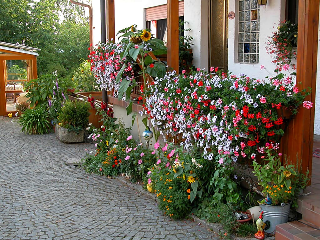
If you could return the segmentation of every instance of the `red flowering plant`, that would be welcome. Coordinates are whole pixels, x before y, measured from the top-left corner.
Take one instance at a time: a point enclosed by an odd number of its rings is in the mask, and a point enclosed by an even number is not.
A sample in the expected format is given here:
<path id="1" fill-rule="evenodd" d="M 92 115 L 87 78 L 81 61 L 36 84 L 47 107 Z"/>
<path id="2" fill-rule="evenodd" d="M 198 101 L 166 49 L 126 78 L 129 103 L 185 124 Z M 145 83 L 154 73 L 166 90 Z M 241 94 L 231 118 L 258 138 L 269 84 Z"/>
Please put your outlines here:
<path id="1" fill-rule="evenodd" d="M 122 99 L 128 100 L 134 87 L 138 86 L 138 78 L 141 74 L 143 77 L 143 83 L 140 89 L 142 94 L 147 82 L 147 74 L 153 77 L 163 77 L 166 71 L 166 67 L 164 63 L 153 58 L 151 52 L 155 55 L 165 54 L 167 50 L 162 41 L 152 37 L 151 33 L 146 29 L 142 30 L 137 30 L 135 25 L 130 26 L 130 27 L 120 30 L 117 34 L 120 43 L 116 43 L 109 41 L 105 44 L 101 43 L 90 53 L 89 60 L 92 66 L 91 68 L 101 89 L 105 89 L 109 91 L 114 90 L 114 95 Z M 132 104 L 131 102 L 127 108 L 129 113 L 131 112 Z"/>
<path id="2" fill-rule="evenodd" d="M 277 31 L 273 32 L 273 35 L 270 37 L 266 48 L 268 53 L 272 55 L 274 60 L 272 61 L 277 65 L 276 72 L 281 70 L 284 66 L 286 69 L 289 65 L 295 70 L 296 67 L 293 61 L 296 59 L 297 51 L 296 52 L 297 42 L 298 28 L 297 24 L 292 23 L 289 21 L 284 21 L 277 27 Z"/>
<path id="3" fill-rule="evenodd" d="M 150 88 L 149 96 L 146 101 L 144 113 L 148 114 L 153 126 L 157 128 L 162 135 L 174 135 L 181 134 L 183 139 L 181 143 L 186 149 L 190 149 L 194 144 L 203 150 L 204 159 L 213 160 L 218 154 L 236 161 L 239 156 L 254 159 L 259 152 L 263 152 L 266 143 L 278 149 L 280 138 L 284 133 L 282 126 L 285 120 L 278 112 L 283 107 L 290 108 L 293 114 L 297 113 L 297 109 L 302 103 L 305 95 L 303 91 L 299 91 L 292 81 L 286 81 L 281 79 L 265 80 L 254 79 L 244 76 L 239 77 L 225 73 L 220 73 L 212 68 L 209 73 L 199 69 L 189 75 L 183 74 L 178 76 L 173 72 L 167 73 L 164 78 L 155 79 L 154 84 Z"/>

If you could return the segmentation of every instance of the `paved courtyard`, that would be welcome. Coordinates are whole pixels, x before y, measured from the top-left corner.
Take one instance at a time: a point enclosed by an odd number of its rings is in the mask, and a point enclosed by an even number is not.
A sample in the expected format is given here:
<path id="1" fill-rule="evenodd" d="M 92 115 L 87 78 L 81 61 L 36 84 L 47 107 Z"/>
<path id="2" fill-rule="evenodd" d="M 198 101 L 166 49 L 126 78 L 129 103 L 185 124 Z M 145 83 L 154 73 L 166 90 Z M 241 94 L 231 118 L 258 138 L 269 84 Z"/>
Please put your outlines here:
<path id="1" fill-rule="evenodd" d="M 88 152 L 93 150 L 93 144 L 63 144 L 56 139 L 54 134 L 38 135 L 27 135 L 21 132 L 16 118 L 0 117 L 0 239 L 150 239 L 219 239 L 204 226 L 190 220 L 174 221 L 164 216 L 158 209 L 155 201 L 118 180 L 96 175 L 87 174 L 82 168 L 76 168 L 65 163 L 69 160 L 80 159 Z"/>

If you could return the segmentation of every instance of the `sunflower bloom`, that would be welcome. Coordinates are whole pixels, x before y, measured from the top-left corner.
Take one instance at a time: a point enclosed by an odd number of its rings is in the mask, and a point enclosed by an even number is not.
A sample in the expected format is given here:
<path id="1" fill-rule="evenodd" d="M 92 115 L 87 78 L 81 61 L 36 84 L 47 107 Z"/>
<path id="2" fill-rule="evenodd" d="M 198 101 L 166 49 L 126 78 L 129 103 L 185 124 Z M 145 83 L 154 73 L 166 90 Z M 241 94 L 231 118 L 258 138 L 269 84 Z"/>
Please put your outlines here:
<path id="1" fill-rule="evenodd" d="M 146 42 L 150 40 L 151 38 L 151 33 L 149 32 L 145 29 L 144 29 L 142 34 L 141 35 L 141 39 Z"/>

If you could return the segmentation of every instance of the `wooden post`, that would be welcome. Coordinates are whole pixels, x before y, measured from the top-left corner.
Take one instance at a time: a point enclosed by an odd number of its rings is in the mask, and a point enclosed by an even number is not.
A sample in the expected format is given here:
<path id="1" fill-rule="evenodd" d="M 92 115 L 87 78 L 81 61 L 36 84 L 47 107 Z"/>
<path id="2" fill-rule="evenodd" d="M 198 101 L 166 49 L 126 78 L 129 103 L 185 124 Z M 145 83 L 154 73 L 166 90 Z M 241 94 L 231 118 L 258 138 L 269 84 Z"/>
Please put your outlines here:
<path id="1" fill-rule="evenodd" d="M 0 59 L 0 116 L 4 116 L 6 113 L 6 104 L 5 87 L 5 81 L 4 77 L 5 61 L 2 59 Z"/>
<path id="2" fill-rule="evenodd" d="M 109 40 L 109 42 L 112 38 L 114 42 L 115 40 L 115 11 L 114 0 L 108 0 L 107 3 L 107 19 L 108 17 L 107 24 L 107 37 Z"/>
<path id="3" fill-rule="evenodd" d="M 168 10 L 167 19 L 167 58 L 168 66 L 174 69 L 178 74 L 179 70 L 179 1 L 177 0 L 167 0 L 167 12 Z"/>
<path id="4" fill-rule="evenodd" d="M 300 90 L 303 89 L 311 88 L 311 95 L 307 96 L 306 100 L 311 101 L 315 103 L 316 84 L 317 64 L 318 42 L 319 7 L 319 0 L 299 0 L 298 42 L 297 59 L 297 85 Z M 284 137 L 287 146 L 284 146 L 284 152 L 288 157 L 290 163 L 295 164 L 302 159 L 302 168 L 303 172 L 309 171 L 311 177 L 312 167 L 312 155 L 313 147 L 314 125 L 314 119 L 315 107 L 308 110 L 301 106 L 297 115 L 289 124 L 287 131 Z"/>

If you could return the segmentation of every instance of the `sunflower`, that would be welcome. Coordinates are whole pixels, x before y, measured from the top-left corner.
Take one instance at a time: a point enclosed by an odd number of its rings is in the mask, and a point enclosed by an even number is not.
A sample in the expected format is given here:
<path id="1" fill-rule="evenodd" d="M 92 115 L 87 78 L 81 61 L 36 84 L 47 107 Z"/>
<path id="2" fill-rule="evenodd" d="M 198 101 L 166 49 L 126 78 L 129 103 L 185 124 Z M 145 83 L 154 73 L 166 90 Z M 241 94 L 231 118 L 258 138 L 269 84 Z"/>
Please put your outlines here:
<path id="1" fill-rule="evenodd" d="M 144 29 L 142 34 L 141 35 L 141 39 L 146 42 L 150 40 L 151 38 L 151 33 L 149 32 L 145 29 Z"/>

